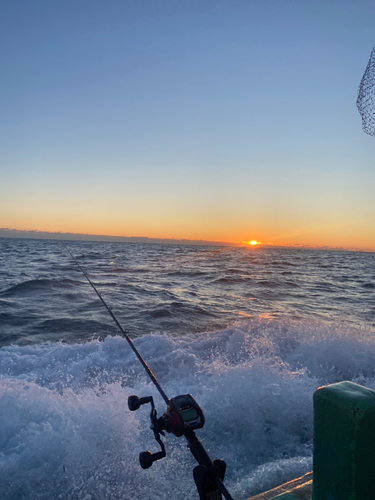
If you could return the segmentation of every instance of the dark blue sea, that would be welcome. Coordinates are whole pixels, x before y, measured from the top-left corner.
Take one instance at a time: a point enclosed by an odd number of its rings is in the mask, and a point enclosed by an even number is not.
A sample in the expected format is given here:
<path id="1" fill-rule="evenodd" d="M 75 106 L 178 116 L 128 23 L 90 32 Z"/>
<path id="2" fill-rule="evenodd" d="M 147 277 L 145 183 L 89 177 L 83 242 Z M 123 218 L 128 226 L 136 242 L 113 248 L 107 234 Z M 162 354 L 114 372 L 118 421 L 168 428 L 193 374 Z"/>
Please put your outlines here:
<path id="1" fill-rule="evenodd" d="M 69 241 L 68 246 L 130 336 L 170 397 L 190 392 L 201 405 L 206 417 L 206 426 L 197 432 L 213 458 L 223 458 L 227 463 L 226 485 L 235 499 L 243 499 L 308 472 L 312 467 L 312 445 L 313 425 L 312 394 L 318 386 L 349 379 L 375 390 L 375 253 L 256 247 L 240 248 Z M 160 416 L 166 405 L 81 271 L 60 242 L 49 240 L 0 239 L 0 498 L 6 500 L 100 500 L 197 499 L 192 473 L 195 464 L 183 438 L 165 436 L 167 456 L 145 471 L 140 468 L 137 457 L 142 450 L 159 451 L 150 428 L 148 407 L 133 413 L 127 409 L 128 395 L 153 396 Z"/>

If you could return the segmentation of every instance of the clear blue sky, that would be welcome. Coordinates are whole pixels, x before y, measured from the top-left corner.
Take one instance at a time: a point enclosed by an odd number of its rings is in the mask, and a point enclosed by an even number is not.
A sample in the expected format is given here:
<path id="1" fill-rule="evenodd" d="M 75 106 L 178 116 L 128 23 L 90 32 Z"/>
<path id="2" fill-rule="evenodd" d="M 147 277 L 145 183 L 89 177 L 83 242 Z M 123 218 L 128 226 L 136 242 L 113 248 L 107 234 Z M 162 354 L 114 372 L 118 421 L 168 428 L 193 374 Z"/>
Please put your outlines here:
<path id="1" fill-rule="evenodd" d="M 375 140 L 362 132 L 361 121 L 355 105 L 357 89 L 375 41 L 375 1 L 286 0 L 134 1 L 32 1 L 4 0 L 0 6 L 1 79 L 0 90 L 0 227 L 122 235 L 241 241 L 255 239 L 263 242 L 339 246 L 375 249 Z"/>

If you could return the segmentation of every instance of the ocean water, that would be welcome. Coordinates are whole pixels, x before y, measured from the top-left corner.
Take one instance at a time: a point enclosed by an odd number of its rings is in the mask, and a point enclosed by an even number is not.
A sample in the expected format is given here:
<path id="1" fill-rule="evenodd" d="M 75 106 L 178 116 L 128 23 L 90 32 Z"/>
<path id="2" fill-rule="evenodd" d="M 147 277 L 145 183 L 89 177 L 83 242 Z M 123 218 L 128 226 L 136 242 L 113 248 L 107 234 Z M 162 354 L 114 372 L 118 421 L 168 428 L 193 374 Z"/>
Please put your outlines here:
<path id="1" fill-rule="evenodd" d="M 226 485 L 235 499 L 243 499 L 305 473 L 312 469 L 312 395 L 317 386 L 349 379 L 375 390 L 375 254 L 275 248 L 225 248 L 82 242 L 66 242 L 97 287 L 157 377 L 169 397 L 190 392 L 202 407 L 206 417 L 206 427 L 196 432 L 213 458 L 223 458 L 227 463 Z M 165 404 L 94 292 L 63 246 L 58 241 L 0 239 L 0 499 L 81 499 L 86 500 L 197 499 L 192 473 L 195 461 L 187 449 L 185 439 L 167 435 L 164 439 L 168 456 L 144 472 L 138 464 L 139 451 L 159 449 L 149 428 L 149 410 L 146 406 L 133 413 L 126 408 L 129 394 L 153 395 L 159 415 L 165 411 Z"/>

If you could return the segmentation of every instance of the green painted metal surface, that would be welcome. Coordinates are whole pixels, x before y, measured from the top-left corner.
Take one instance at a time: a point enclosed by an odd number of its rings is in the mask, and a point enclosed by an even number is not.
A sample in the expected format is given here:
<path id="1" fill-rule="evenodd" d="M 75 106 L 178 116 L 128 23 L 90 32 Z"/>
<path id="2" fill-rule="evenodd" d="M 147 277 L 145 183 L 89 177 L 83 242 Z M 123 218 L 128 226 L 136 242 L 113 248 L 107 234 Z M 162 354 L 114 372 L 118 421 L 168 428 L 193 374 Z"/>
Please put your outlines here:
<path id="1" fill-rule="evenodd" d="M 370 390 L 351 382 L 342 382 L 318 389 L 314 395 L 314 447 L 313 470 L 313 500 L 366 500 L 375 499 L 375 391 Z"/>

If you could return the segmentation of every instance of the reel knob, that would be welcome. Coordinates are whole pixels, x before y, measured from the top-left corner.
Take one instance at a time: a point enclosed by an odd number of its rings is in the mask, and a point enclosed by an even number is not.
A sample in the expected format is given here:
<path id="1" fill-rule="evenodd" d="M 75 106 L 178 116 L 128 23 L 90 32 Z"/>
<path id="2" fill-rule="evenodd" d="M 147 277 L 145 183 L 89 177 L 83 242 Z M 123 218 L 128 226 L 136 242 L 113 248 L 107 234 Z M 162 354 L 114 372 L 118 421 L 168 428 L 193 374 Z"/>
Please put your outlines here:
<path id="1" fill-rule="evenodd" d="M 147 469 L 151 467 L 154 461 L 164 458 L 166 456 L 165 451 L 161 451 L 153 454 L 152 453 L 148 451 L 143 451 L 145 452 L 141 452 L 139 456 L 139 460 L 140 464 L 143 469 Z"/>
<path id="2" fill-rule="evenodd" d="M 135 411 L 139 409 L 141 405 L 148 403 L 152 401 L 152 397 L 146 397 L 140 398 L 136 395 L 132 395 L 128 397 L 128 407 L 130 411 Z"/>

